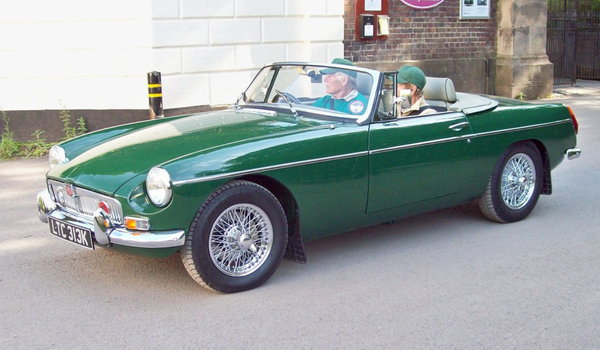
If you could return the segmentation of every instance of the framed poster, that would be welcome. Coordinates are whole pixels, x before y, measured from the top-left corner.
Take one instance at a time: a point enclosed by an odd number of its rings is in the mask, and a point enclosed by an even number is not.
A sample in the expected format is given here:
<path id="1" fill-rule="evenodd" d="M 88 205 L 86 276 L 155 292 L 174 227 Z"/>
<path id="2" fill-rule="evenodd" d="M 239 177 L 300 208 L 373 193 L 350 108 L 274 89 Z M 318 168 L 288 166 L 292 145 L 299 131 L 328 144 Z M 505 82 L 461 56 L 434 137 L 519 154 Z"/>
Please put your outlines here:
<path id="1" fill-rule="evenodd" d="M 460 19 L 490 19 L 490 2 L 493 0 L 460 0 Z"/>
<path id="2" fill-rule="evenodd" d="M 382 0 L 365 0 L 365 11 L 382 11 Z"/>

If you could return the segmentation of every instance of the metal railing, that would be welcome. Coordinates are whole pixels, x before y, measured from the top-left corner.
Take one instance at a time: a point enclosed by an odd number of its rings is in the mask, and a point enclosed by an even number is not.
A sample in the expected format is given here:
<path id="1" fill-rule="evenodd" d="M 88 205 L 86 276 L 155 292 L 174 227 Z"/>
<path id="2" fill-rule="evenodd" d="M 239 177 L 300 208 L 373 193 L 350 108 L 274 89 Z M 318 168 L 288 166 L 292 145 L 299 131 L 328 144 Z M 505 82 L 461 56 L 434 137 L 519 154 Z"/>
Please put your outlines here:
<path id="1" fill-rule="evenodd" d="M 549 59 L 554 65 L 554 84 L 574 84 L 577 79 L 600 79 L 600 0 L 548 0 L 547 47 L 547 52 Z"/>

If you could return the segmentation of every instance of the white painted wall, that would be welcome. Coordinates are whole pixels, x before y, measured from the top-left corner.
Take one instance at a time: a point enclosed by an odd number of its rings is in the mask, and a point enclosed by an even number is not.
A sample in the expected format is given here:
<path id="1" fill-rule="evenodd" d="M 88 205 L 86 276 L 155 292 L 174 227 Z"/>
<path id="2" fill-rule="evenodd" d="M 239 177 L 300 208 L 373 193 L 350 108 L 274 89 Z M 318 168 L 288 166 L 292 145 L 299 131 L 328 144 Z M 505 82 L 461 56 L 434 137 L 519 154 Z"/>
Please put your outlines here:
<path id="1" fill-rule="evenodd" d="M 148 109 L 146 73 L 159 70 L 162 74 L 164 109 L 206 105 L 232 104 L 262 65 L 276 61 L 304 61 L 327 62 L 343 55 L 343 26 L 344 0 L 112 0 L 96 1 L 74 0 L 0 0 L 0 110 L 28 110 L 61 109 L 61 101 L 69 110 L 84 109 Z"/>

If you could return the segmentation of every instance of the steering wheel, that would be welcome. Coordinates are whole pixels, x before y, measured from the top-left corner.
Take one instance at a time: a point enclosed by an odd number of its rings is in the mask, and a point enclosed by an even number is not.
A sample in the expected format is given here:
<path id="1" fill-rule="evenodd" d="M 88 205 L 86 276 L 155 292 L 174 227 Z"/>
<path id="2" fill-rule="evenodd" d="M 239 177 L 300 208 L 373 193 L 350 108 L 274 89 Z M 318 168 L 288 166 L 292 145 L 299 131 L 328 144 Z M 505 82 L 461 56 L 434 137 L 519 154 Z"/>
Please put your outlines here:
<path id="1" fill-rule="evenodd" d="M 297 104 L 301 104 L 301 101 L 296 97 L 292 94 L 288 92 L 281 92 L 281 94 L 285 96 L 289 101 L 290 103 Z M 280 96 L 279 93 L 275 96 L 274 101 L 276 97 L 277 99 L 278 97 L 277 103 L 287 103 L 287 101 Z"/>

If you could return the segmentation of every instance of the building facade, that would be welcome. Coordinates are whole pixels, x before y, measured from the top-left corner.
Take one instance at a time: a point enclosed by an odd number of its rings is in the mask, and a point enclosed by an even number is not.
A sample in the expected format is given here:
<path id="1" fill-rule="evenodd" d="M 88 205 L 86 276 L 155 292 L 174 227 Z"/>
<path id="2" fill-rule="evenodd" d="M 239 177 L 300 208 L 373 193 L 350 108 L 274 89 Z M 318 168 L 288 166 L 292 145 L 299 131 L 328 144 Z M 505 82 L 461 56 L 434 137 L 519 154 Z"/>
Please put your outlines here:
<path id="1" fill-rule="evenodd" d="M 90 131 L 110 126 L 149 118 L 147 72 L 158 71 L 162 74 L 163 107 L 167 116 L 222 107 L 235 101 L 262 65 L 277 61 L 329 62 L 336 57 L 345 57 L 359 65 L 382 70 L 397 70 L 401 65 L 410 63 L 422 67 L 427 75 L 452 77 L 458 90 L 483 93 L 498 93 L 513 97 L 521 90 L 530 98 L 536 98 L 531 82 L 536 81 L 544 87 L 549 62 L 536 43 L 541 40 L 545 25 L 544 0 L 269 0 L 262 1 L 226 0 L 211 2 L 204 0 L 108 0 L 101 2 L 24 0 L 10 3 L 2 0 L 0 6 L 0 107 L 10 120 L 10 128 L 19 140 L 27 141 L 36 130 L 42 130 L 47 141 L 58 141 L 62 136 L 61 110 L 69 110 L 74 120 L 83 116 Z M 382 3 L 389 19 L 389 34 L 366 40 L 357 33 L 356 20 L 370 3 Z M 487 7 L 489 11 L 487 18 L 463 18 L 465 7 L 474 5 Z M 434 4 L 431 8 L 421 9 L 411 6 L 411 1 Z"/>
<path id="2" fill-rule="evenodd" d="M 487 18 L 461 18 L 461 5 L 470 0 L 432 0 L 412 1 L 417 5 L 421 4 L 426 8 L 410 7 L 411 1 L 389 0 L 389 36 L 380 36 L 375 40 L 358 38 L 353 19 L 361 13 L 363 0 L 347 0 L 345 10 L 345 56 L 364 65 L 383 70 L 396 70 L 404 63 L 420 66 L 428 76 L 451 77 L 458 90 L 468 92 L 493 93 L 494 88 L 492 78 L 496 51 L 497 23 L 497 0 L 490 0 L 481 9 L 487 9 Z M 471 3 L 476 6 L 476 0 Z"/>

